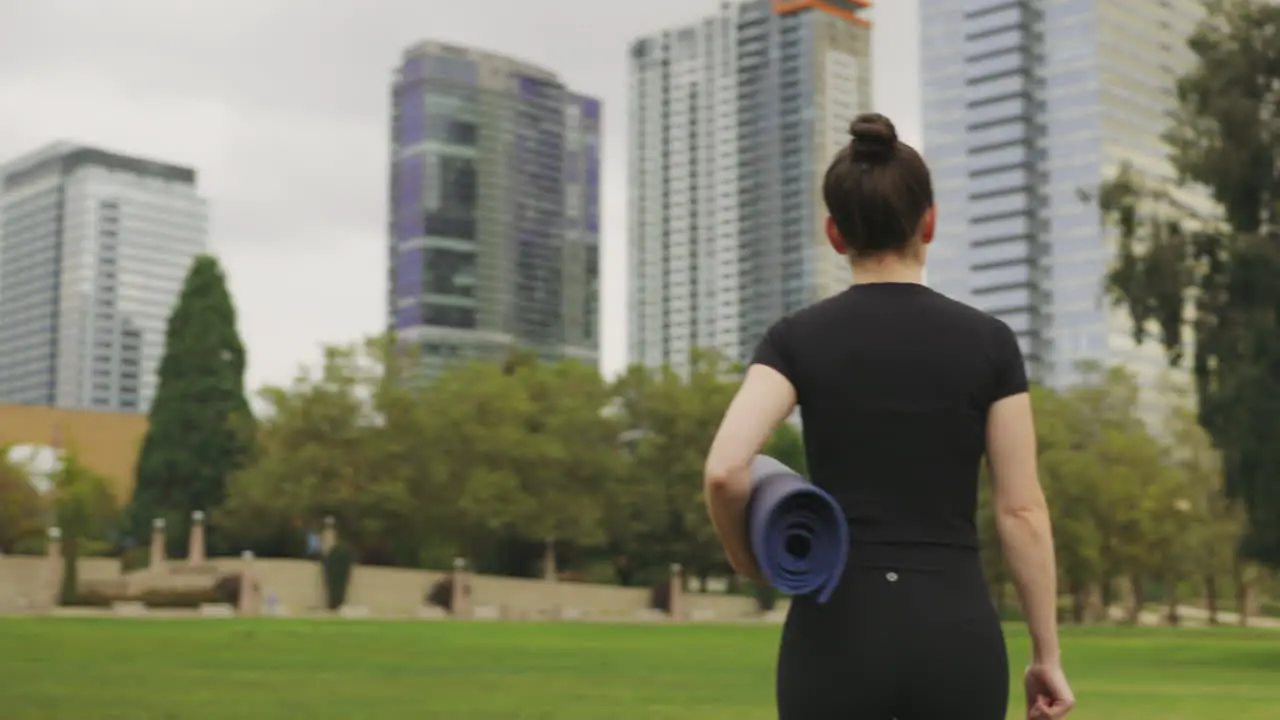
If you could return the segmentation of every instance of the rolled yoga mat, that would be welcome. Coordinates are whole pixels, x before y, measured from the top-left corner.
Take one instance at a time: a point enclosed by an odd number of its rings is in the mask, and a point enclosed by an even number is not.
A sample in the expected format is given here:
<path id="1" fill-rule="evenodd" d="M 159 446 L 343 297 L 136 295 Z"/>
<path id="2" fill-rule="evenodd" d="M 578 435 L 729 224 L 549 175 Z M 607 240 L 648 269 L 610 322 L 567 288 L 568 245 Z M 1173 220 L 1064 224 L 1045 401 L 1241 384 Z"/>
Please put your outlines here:
<path id="1" fill-rule="evenodd" d="M 793 470 L 771 457 L 758 454 L 751 464 L 753 487 L 747 513 L 748 533 L 755 558 L 765 578 L 775 589 L 790 595 L 805 595 L 817 591 L 817 601 L 826 603 L 839 582 L 847 561 L 849 538 L 848 526 L 842 509 L 828 493 L 810 483 Z"/>

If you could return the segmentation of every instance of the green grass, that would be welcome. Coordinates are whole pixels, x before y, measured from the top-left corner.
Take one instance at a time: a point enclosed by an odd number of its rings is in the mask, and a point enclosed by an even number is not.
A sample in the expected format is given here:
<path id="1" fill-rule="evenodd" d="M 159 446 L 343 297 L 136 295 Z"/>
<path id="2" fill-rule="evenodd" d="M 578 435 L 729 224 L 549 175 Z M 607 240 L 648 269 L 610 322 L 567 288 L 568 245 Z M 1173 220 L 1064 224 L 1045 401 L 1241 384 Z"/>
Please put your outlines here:
<path id="1" fill-rule="evenodd" d="M 0 720 L 294 720 L 503 719 L 628 720 L 632 719 L 769 720 L 772 715 L 773 666 L 779 630 L 775 627 L 397 622 L 359 622 L 332 620 L 93 620 L 0 618 Z M 1275 631 L 1111 629 L 1066 630 L 1065 649 L 1080 705 L 1074 718 L 1105 720 L 1273 720 L 1280 716 L 1280 634 Z M 1015 663 L 1026 657 L 1025 635 L 1011 626 L 1009 633 Z"/>

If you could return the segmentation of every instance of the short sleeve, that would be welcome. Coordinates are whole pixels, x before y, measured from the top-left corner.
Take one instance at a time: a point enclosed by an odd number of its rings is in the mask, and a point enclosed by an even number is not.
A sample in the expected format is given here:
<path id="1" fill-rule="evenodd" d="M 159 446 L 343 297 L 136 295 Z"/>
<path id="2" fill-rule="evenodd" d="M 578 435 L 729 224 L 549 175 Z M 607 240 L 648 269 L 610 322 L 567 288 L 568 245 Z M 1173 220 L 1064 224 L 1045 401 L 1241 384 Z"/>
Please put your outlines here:
<path id="1" fill-rule="evenodd" d="M 991 402 L 995 402 L 1006 397 L 1026 392 L 1029 386 L 1026 374 L 1024 359 L 1015 334 L 1009 326 L 1002 321 L 997 320 L 997 326 L 991 355 L 995 369 L 994 387 Z"/>
<path id="2" fill-rule="evenodd" d="M 792 349 L 788 341 L 788 328 L 787 319 L 783 318 L 769 328 L 755 350 L 751 363 L 767 366 L 777 371 L 789 380 L 795 385 L 794 364 L 792 360 Z"/>

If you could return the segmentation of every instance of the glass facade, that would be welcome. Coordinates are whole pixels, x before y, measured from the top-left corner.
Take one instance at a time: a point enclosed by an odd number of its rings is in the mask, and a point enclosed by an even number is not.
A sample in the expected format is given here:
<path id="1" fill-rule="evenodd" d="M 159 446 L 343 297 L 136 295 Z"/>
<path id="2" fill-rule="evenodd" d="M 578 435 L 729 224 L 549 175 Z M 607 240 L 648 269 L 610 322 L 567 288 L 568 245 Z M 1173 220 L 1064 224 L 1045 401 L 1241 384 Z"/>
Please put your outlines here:
<path id="1" fill-rule="evenodd" d="M 629 342 L 631 361 L 683 369 L 695 348 L 716 349 L 735 359 L 747 359 L 767 328 L 784 315 L 841 289 L 850 279 L 849 267 L 828 250 L 822 233 L 821 178 L 834 154 L 848 141 L 847 125 L 870 104 L 870 24 L 849 13 L 862 5 L 821 2 L 784 5 L 766 0 L 729 4 L 695 24 L 670 29 L 636 40 L 631 47 L 631 162 Z"/>
<path id="2" fill-rule="evenodd" d="M 548 357 L 569 356 L 595 362 L 598 339 L 598 248 L 599 102 L 570 93 L 552 74 L 501 56 L 427 42 L 407 52 L 393 86 L 393 162 L 390 193 L 389 324 L 399 335 L 420 344 L 432 369 L 455 357 L 500 357 L 510 345 L 519 344 Z"/>
<path id="3" fill-rule="evenodd" d="M 1044 194 L 1048 139 L 1043 122 L 1045 90 L 1045 19 L 1036 0 L 949 2 L 945 0 L 923 0 L 921 9 L 924 92 L 925 154 L 933 170 L 942 231 L 940 239 L 931 249 L 929 283 L 942 292 L 1000 317 L 1016 332 L 1031 374 L 1041 376 L 1051 364 L 1049 286 L 1052 265 L 1047 199 Z"/>
<path id="4" fill-rule="evenodd" d="M 742 276 L 741 357 L 748 357 L 768 327 L 782 316 L 813 301 L 815 233 L 812 200 L 818 189 L 814 169 L 821 159 L 813 156 L 815 125 L 810 109 L 814 104 L 814 38 L 816 21 L 826 17 L 811 12 L 777 15 L 766 3 L 758 2 L 746 5 L 739 29 L 739 104 L 740 160 L 746 181 L 741 186 L 740 269 Z"/>
<path id="5" fill-rule="evenodd" d="M 62 186 L 54 184 L 21 197 L 8 196 L 0 215 L 0 344 L 4 356 L 0 360 L 0 401 L 36 405 L 53 405 L 56 397 L 56 374 L 57 340 L 59 336 L 63 201 Z"/>
<path id="6" fill-rule="evenodd" d="M 1033 377 L 1056 387 L 1074 383 L 1080 360 L 1114 363 L 1161 362 L 1155 347 L 1133 353 L 1126 317 L 1106 306 L 1103 284 L 1113 251 L 1092 194 L 1123 159 L 1155 175 L 1171 176 L 1159 137 L 1172 96 L 1173 78 L 1186 61 L 1185 39 L 1199 13 L 1195 0 L 1171 0 L 1157 4 L 1107 0 L 921 0 L 925 154 L 934 174 L 940 217 L 939 241 L 932 246 L 927 277 L 936 289 L 1004 319 L 1017 333 Z M 1154 371 L 1139 379 L 1153 386 Z"/>
<path id="7" fill-rule="evenodd" d="M 75 146 L 56 146 L 5 166 L 2 196 L 4 223 L 0 228 L 0 401 L 123 412 L 147 412 L 154 396 L 168 318 L 194 256 L 205 250 L 207 221 L 204 202 L 195 193 L 195 174 L 191 170 Z"/>

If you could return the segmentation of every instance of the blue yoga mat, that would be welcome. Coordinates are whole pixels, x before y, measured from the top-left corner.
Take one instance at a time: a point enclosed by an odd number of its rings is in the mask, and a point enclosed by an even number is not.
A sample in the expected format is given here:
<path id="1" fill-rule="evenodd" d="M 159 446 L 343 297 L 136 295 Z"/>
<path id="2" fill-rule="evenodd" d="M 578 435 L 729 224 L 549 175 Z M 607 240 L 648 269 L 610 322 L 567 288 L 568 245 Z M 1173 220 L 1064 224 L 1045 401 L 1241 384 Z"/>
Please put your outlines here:
<path id="1" fill-rule="evenodd" d="M 747 512 L 748 533 L 755 558 L 766 580 L 776 589 L 790 595 L 804 595 L 817 592 L 817 601 L 826 603 L 839 582 L 847 561 L 849 538 L 848 526 L 843 511 L 830 495 L 807 481 L 793 470 L 771 457 L 759 455 L 751 462 L 753 489 Z"/>

